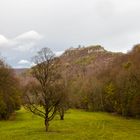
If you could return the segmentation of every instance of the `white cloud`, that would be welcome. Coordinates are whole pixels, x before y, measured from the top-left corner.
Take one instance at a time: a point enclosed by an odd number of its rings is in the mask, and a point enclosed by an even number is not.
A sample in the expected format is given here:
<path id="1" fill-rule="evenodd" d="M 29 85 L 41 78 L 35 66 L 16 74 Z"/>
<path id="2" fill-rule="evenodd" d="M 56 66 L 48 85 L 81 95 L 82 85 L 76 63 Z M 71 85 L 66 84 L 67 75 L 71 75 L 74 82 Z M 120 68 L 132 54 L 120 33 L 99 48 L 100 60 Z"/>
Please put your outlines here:
<path id="1" fill-rule="evenodd" d="M 28 41 L 39 40 L 43 38 L 43 36 L 38 33 L 37 32 L 32 30 L 32 31 L 27 32 L 20 35 L 15 38 L 16 41 L 26 41 L 24 40 Z"/>
<path id="2" fill-rule="evenodd" d="M 27 60 L 23 60 L 25 59 L 21 60 L 17 63 L 20 64 L 29 64 L 31 63 Z"/>
<path id="3" fill-rule="evenodd" d="M 0 36 L 0 48 L 8 48 L 17 50 L 22 51 L 28 51 L 35 46 L 36 43 L 42 39 L 43 39 L 43 36 L 38 33 L 35 31 L 30 31 L 28 32 L 27 32 L 17 36 L 17 37 L 9 39 L 8 40 L 5 36 L 1 35 Z"/>
<path id="4" fill-rule="evenodd" d="M 59 56 L 63 54 L 65 52 L 63 51 L 57 51 L 55 52 L 54 52 L 56 56 Z"/>
<path id="5" fill-rule="evenodd" d="M 35 31 L 30 31 L 25 33 L 24 33 L 18 36 L 12 40 L 14 44 L 14 49 L 22 52 L 26 51 L 30 51 L 33 47 L 34 49 L 35 44 L 42 39 L 43 39 L 43 36 L 38 33 Z"/>
<path id="6" fill-rule="evenodd" d="M 17 66 L 15 67 L 18 68 L 24 68 L 22 67 L 26 68 L 25 67 L 28 68 L 29 68 L 35 65 L 34 63 L 25 59 L 23 59 L 19 61 Z"/>
<path id="7" fill-rule="evenodd" d="M 43 47 L 43 45 L 41 45 L 43 41 L 43 36 L 38 33 L 35 31 L 31 31 L 24 33 L 14 38 L 7 38 L 2 35 L 0 35 L 0 51 L 2 55 L 3 56 L 7 59 L 9 64 L 15 67 L 29 67 L 33 65 L 34 64 L 29 61 L 28 61 L 31 57 L 35 55 L 35 53 Z"/>
<path id="8" fill-rule="evenodd" d="M 8 43 L 8 40 L 5 36 L 1 35 L 0 36 L 0 45 L 4 45 L 4 44 Z"/>

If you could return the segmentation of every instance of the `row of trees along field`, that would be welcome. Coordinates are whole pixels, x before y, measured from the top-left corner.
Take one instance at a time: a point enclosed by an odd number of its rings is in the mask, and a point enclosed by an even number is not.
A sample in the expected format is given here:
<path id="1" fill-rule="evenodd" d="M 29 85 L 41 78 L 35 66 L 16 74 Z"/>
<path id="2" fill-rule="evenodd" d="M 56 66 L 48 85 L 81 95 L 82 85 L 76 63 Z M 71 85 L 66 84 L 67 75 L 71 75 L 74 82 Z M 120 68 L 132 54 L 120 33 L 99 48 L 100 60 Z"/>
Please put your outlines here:
<path id="1" fill-rule="evenodd" d="M 18 79 L 16 78 L 12 69 L 2 60 L 0 60 L 0 120 L 3 119 L 8 120 L 11 115 L 14 111 L 20 108 L 20 91 Z"/>
<path id="2" fill-rule="evenodd" d="M 103 111 L 115 113 L 120 114 L 123 116 L 128 116 L 139 117 L 140 115 L 140 45 L 136 45 L 131 51 L 126 54 L 119 55 L 116 57 L 105 66 L 100 65 L 98 69 L 95 67 L 89 71 L 87 70 L 87 66 L 85 65 L 81 67 L 77 66 L 75 68 L 70 66 L 69 70 L 69 74 L 71 74 L 71 76 L 69 76 L 67 89 L 71 106 L 74 107 L 84 109 L 90 111 Z M 97 71 L 93 73 L 90 71 L 94 71 L 94 69 L 97 69 Z"/>

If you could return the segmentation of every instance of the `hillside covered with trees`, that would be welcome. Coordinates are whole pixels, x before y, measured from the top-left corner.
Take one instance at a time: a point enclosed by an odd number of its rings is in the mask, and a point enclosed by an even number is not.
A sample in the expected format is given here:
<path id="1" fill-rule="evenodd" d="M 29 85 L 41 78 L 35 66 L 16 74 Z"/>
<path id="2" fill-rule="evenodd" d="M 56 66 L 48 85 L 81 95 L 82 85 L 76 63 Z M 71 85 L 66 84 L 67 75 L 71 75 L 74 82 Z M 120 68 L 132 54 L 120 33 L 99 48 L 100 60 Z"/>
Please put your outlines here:
<path id="1" fill-rule="evenodd" d="M 58 56 L 60 65 L 59 72 L 63 81 L 63 85 L 59 92 L 65 92 L 67 99 L 67 106 L 70 108 L 84 109 L 88 111 L 103 111 L 115 113 L 119 114 L 123 116 L 128 116 L 139 117 L 140 113 L 140 102 L 139 98 L 140 98 L 139 92 L 140 92 L 139 86 L 140 82 L 140 67 L 139 61 L 140 45 L 133 46 L 133 49 L 125 54 L 123 53 L 119 53 L 109 52 L 99 45 L 95 46 L 83 47 L 74 48 L 67 49 L 59 58 Z M 31 70 L 27 70 L 29 71 L 22 77 L 29 79 L 29 75 L 32 77 L 29 73 L 31 73 Z M 24 82 L 27 80 L 23 80 Z"/>
<path id="2" fill-rule="evenodd" d="M 91 111 L 104 111 L 116 113 L 125 116 L 132 116 L 136 117 L 140 116 L 140 86 L 139 88 L 140 82 L 140 45 L 136 45 L 132 50 L 125 54 L 121 53 L 115 53 L 106 51 L 103 47 L 99 46 L 93 46 L 85 48 L 70 49 L 66 51 L 60 58 L 62 59 L 65 75 L 66 80 L 67 84 L 66 83 L 67 92 L 70 101 L 70 105 L 75 107 L 80 108 Z"/>

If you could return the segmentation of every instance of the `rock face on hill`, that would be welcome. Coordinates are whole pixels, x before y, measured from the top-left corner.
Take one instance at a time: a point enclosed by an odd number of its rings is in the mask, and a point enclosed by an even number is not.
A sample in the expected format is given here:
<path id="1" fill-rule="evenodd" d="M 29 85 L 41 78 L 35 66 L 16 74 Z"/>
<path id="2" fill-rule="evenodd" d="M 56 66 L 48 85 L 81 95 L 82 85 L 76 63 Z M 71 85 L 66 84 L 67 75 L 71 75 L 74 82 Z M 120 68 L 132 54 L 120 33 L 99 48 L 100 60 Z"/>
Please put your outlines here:
<path id="1" fill-rule="evenodd" d="M 123 55 L 123 53 L 118 53 L 110 52 L 106 50 L 101 46 L 100 45 L 96 45 L 96 46 L 83 47 L 75 48 L 71 48 L 65 51 L 60 57 L 64 66 L 70 66 L 73 68 L 71 69 L 76 69 L 76 71 L 80 69 L 82 70 L 83 68 L 88 74 L 88 72 L 93 73 L 99 71 L 99 69 L 101 69 L 107 67 L 109 63 L 115 59 L 117 57 Z"/>

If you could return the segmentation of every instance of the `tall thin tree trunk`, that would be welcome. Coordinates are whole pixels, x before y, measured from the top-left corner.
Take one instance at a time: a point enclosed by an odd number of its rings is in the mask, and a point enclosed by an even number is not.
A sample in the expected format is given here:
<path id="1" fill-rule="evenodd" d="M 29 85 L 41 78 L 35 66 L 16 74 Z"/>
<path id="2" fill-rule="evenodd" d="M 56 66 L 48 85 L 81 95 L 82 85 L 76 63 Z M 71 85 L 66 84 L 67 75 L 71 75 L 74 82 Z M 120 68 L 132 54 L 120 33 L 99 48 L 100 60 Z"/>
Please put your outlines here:
<path id="1" fill-rule="evenodd" d="M 45 123 L 46 133 L 48 131 L 49 123 L 48 118 L 45 119 Z"/>

